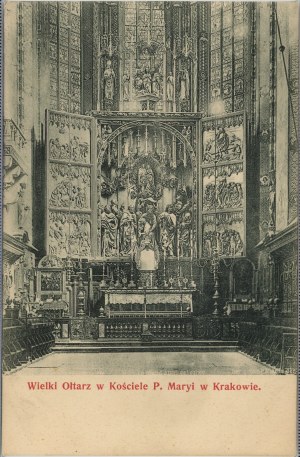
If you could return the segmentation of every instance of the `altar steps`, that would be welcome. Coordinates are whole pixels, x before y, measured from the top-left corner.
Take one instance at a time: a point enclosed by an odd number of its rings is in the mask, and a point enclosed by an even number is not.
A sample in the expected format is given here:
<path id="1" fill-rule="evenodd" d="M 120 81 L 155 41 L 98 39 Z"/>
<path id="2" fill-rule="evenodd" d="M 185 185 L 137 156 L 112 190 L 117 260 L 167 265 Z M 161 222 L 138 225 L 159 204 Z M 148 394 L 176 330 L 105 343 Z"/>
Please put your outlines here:
<path id="1" fill-rule="evenodd" d="M 136 340 L 125 340 L 117 339 L 119 340 L 83 341 L 84 340 L 76 341 L 57 341 L 53 349 L 54 352 L 75 353 L 98 353 L 121 352 L 167 352 L 171 351 L 176 352 L 233 352 L 238 350 L 237 341 L 203 340 L 156 340 L 151 342 Z"/>

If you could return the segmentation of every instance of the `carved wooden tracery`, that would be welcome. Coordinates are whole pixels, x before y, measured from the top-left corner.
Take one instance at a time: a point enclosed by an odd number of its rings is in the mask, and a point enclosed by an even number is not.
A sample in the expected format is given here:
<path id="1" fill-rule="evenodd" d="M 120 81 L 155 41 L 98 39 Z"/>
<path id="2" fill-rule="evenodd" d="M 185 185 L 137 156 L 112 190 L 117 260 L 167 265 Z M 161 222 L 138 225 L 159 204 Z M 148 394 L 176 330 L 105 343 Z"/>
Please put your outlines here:
<path id="1" fill-rule="evenodd" d="M 158 243 L 161 249 L 166 249 L 166 255 L 180 254 L 188 257 L 196 255 L 196 223 L 197 173 L 196 152 L 194 148 L 196 133 L 196 122 L 182 120 L 175 126 L 171 124 L 172 116 L 164 122 L 160 119 L 150 120 L 135 120 L 125 123 L 111 119 L 98 119 L 98 192 L 99 199 L 98 208 L 98 229 L 101 233 L 102 215 L 104 220 L 108 218 L 103 211 L 105 203 L 114 205 L 115 198 L 120 208 L 124 203 L 128 208 L 133 205 L 138 219 L 140 214 L 146 211 L 147 199 L 155 200 L 156 210 L 156 215 L 158 219 Z M 173 241 L 163 241 L 162 227 L 167 208 L 173 216 L 174 224 L 177 217 L 177 224 L 181 223 L 182 229 L 186 224 L 188 228 L 185 233 L 186 248 L 178 248 L 179 238 L 183 243 L 183 238 L 178 227 L 177 243 L 175 248 L 175 236 L 170 235 Z M 185 213 L 186 219 L 181 215 L 173 213 L 170 208 L 180 199 L 180 193 L 185 204 L 190 199 L 190 211 Z M 149 178 L 153 179 L 153 189 L 150 183 L 145 182 L 144 188 L 139 183 L 139 172 L 147 173 L 147 169 L 149 174 Z M 116 169 L 119 174 L 119 180 L 112 181 L 103 175 L 103 171 L 108 173 L 111 167 Z M 191 171 L 183 173 L 180 179 L 180 166 Z M 127 187 L 127 197 L 122 197 L 122 193 Z M 173 197 L 166 198 L 166 192 L 172 193 Z M 114 248 L 110 255 L 116 254 L 118 249 Z M 103 253 L 103 247 L 98 247 L 98 252 Z M 164 224 L 166 236 L 169 229 Z M 121 246 L 119 253 L 125 251 Z M 188 173 L 188 179 L 183 175 Z"/>

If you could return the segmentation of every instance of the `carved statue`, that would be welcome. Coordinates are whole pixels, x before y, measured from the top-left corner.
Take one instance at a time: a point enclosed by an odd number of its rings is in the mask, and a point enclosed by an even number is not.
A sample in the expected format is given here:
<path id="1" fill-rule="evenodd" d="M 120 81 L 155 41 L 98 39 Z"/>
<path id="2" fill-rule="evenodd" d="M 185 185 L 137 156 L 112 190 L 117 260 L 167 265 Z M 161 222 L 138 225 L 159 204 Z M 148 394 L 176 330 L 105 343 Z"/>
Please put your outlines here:
<path id="1" fill-rule="evenodd" d="M 173 205 L 168 205 L 165 212 L 164 212 L 159 215 L 160 237 L 160 241 L 161 247 L 164 253 L 168 256 L 174 256 L 174 249 L 176 229 L 176 216 L 173 210 Z"/>
<path id="2" fill-rule="evenodd" d="M 128 101 L 130 96 L 130 77 L 126 71 L 123 76 L 123 99 L 124 101 Z"/>
<path id="3" fill-rule="evenodd" d="M 159 260 L 159 252 L 156 240 L 157 217 L 154 213 L 154 208 L 153 204 L 149 200 L 147 207 L 147 211 L 140 218 L 138 222 L 138 245 L 136 255 L 136 260 L 138 268 L 142 270 L 155 270 L 158 268 Z"/>
<path id="4" fill-rule="evenodd" d="M 115 73 L 112 67 L 112 61 L 108 60 L 106 65 L 106 69 L 105 69 L 103 78 L 104 80 L 104 95 L 105 99 L 113 101 L 112 100 L 114 99 L 115 87 Z"/>
<path id="5" fill-rule="evenodd" d="M 155 183 L 153 170 L 151 168 L 149 164 L 144 165 L 144 164 L 139 168 L 138 173 L 138 190 L 141 197 L 145 198 L 152 197 L 155 193 Z"/>
<path id="6" fill-rule="evenodd" d="M 190 84 L 190 78 L 188 70 L 185 68 L 180 71 L 179 79 L 180 83 L 180 99 L 181 101 L 185 100 L 189 100 Z"/>
<path id="7" fill-rule="evenodd" d="M 208 184 L 205 188 L 203 199 L 203 209 L 206 210 L 213 209 L 216 205 L 216 200 L 215 185 L 213 184 Z"/>
<path id="8" fill-rule="evenodd" d="M 172 102 L 173 102 L 174 98 L 174 78 L 171 72 L 170 72 L 167 78 L 167 85 L 166 89 L 167 101 Z"/>
<path id="9" fill-rule="evenodd" d="M 190 211 L 186 211 L 183 215 L 181 221 L 179 225 L 179 245 L 180 255 L 184 257 L 190 256 L 191 248 L 191 233 L 192 219 L 192 215 Z"/>
<path id="10" fill-rule="evenodd" d="M 162 81 L 161 75 L 157 72 L 155 72 L 153 76 L 152 83 L 153 93 L 158 96 L 160 96 L 161 92 L 161 79 Z"/>
<path id="11" fill-rule="evenodd" d="M 24 199 L 26 185 L 24 184 L 20 184 L 20 189 L 18 193 L 17 202 L 18 222 L 18 224 L 19 228 L 23 228 L 25 223 L 27 214 L 28 214 L 29 206 L 25 204 L 25 197 Z"/>
<path id="12" fill-rule="evenodd" d="M 216 139 L 217 149 L 222 158 L 225 152 L 226 155 L 229 147 L 229 137 L 227 133 L 223 127 L 220 127 L 217 132 L 216 137 Z"/>
<path id="13" fill-rule="evenodd" d="M 79 137 L 75 136 L 70 140 L 71 154 L 71 159 L 74 161 L 78 161 L 80 158 L 80 152 Z"/>
<path id="14" fill-rule="evenodd" d="M 102 253 L 103 257 L 109 257 L 115 255 L 117 251 L 117 238 L 118 224 L 118 220 L 115 214 L 113 213 L 108 205 L 106 205 L 101 215 L 101 231 Z"/>
<path id="15" fill-rule="evenodd" d="M 128 210 L 123 211 L 120 221 L 120 255 L 128 255 L 135 252 L 137 240 L 137 232 L 136 234 L 137 226 L 137 218 L 133 207 L 129 205 Z"/>
<path id="16" fill-rule="evenodd" d="M 152 91 L 152 80 L 150 71 L 148 67 L 146 67 L 142 78 L 144 90 L 147 93 L 151 93 Z"/>
<path id="17" fill-rule="evenodd" d="M 50 157 L 54 159 L 56 158 L 60 158 L 60 143 L 58 138 L 54 139 L 50 139 L 49 146 Z"/>
<path id="18" fill-rule="evenodd" d="M 143 89 L 143 79 L 142 70 L 139 68 L 137 68 L 135 77 L 134 82 L 135 89 L 139 92 L 141 92 Z"/>
<path id="19" fill-rule="evenodd" d="M 231 156 L 232 159 L 240 160 L 242 157 L 242 152 L 241 139 L 239 138 L 234 134 L 233 134 L 231 139 L 230 142 Z"/>
<path id="20" fill-rule="evenodd" d="M 269 228 L 273 230 L 275 229 L 275 218 L 276 198 L 275 185 L 273 181 L 271 180 L 270 179 L 269 190 Z"/>
<path id="21" fill-rule="evenodd" d="M 102 126 L 102 128 L 101 133 L 103 141 L 105 141 L 110 135 L 112 133 L 112 129 L 110 125 L 108 124 L 106 124 Z"/>
<path id="22" fill-rule="evenodd" d="M 183 201 L 183 196 L 179 195 L 177 195 L 175 204 L 174 205 L 174 211 L 177 217 L 178 218 L 182 217 L 182 216 L 186 210 L 187 211 L 190 205 L 190 203 L 188 200 L 185 204 Z"/>
<path id="23" fill-rule="evenodd" d="M 67 144 L 62 144 L 60 147 L 60 153 L 58 158 L 65 160 L 68 160 L 69 158 L 70 152 L 69 145 Z"/>
<path id="24" fill-rule="evenodd" d="M 154 208 L 153 203 L 149 202 L 148 202 L 147 206 L 147 210 L 146 213 L 142 214 L 141 219 L 145 220 L 143 231 L 140 235 L 141 235 L 141 239 L 139 239 L 140 243 L 145 236 L 149 237 L 153 246 L 156 242 L 156 236 L 157 220 L 156 216 L 154 212 Z"/>
<path id="25" fill-rule="evenodd" d="M 75 199 L 75 206 L 78 208 L 85 208 L 87 205 L 87 201 L 86 197 L 85 188 L 84 186 L 77 186 L 77 189 L 75 186 L 76 191 L 74 201 Z"/>

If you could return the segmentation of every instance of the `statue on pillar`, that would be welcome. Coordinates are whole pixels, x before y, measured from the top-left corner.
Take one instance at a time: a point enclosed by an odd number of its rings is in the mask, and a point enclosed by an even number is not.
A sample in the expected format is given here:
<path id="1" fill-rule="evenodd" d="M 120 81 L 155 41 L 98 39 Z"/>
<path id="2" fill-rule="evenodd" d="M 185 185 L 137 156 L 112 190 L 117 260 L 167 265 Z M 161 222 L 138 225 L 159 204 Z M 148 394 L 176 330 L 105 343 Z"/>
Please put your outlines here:
<path id="1" fill-rule="evenodd" d="M 270 179 L 269 188 L 269 229 L 271 232 L 275 230 L 276 220 L 276 197 L 275 184 L 272 179 Z"/>
<path id="2" fill-rule="evenodd" d="M 172 102 L 173 102 L 174 96 L 174 78 L 171 72 L 169 72 L 169 74 L 167 78 L 167 101 Z"/>
<path id="3" fill-rule="evenodd" d="M 106 100 L 110 100 L 111 102 L 114 98 L 115 88 L 115 73 L 112 67 L 112 63 L 111 60 L 108 60 L 106 66 L 103 77 L 104 81 L 104 96 Z"/>
<path id="4" fill-rule="evenodd" d="M 180 83 L 180 100 L 183 101 L 189 100 L 190 96 L 189 97 L 190 89 L 190 78 L 188 69 L 184 68 L 180 71 L 179 79 Z"/>
<path id="5" fill-rule="evenodd" d="M 125 101 L 129 101 L 130 97 L 130 77 L 126 71 L 123 76 L 123 100 Z"/>
<path id="6" fill-rule="evenodd" d="M 149 67 L 146 67 L 142 78 L 144 89 L 145 92 L 148 93 L 152 93 L 152 79 Z"/>

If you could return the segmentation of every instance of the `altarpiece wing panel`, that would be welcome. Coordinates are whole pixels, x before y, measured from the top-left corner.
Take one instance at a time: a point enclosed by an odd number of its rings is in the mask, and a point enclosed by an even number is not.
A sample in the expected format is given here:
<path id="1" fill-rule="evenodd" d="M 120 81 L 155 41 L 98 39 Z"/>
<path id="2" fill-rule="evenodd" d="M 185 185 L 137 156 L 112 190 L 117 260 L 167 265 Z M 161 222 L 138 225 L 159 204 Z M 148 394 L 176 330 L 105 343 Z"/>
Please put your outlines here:
<path id="1" fill-rule="evenodd" d="M 47 114 L 46 148 L 47 154 L 47 163 L 46 167 L 47 181 L 46 204 L 47 211 L 46 238 L 46 254 L 57 255 L 62 258 L 70 257 L 90 257 L 92 241 L 91 216 L 94 198 L 92 174 L 94 160 L 92 146 L 92 118 L 50 111 Z"/>

